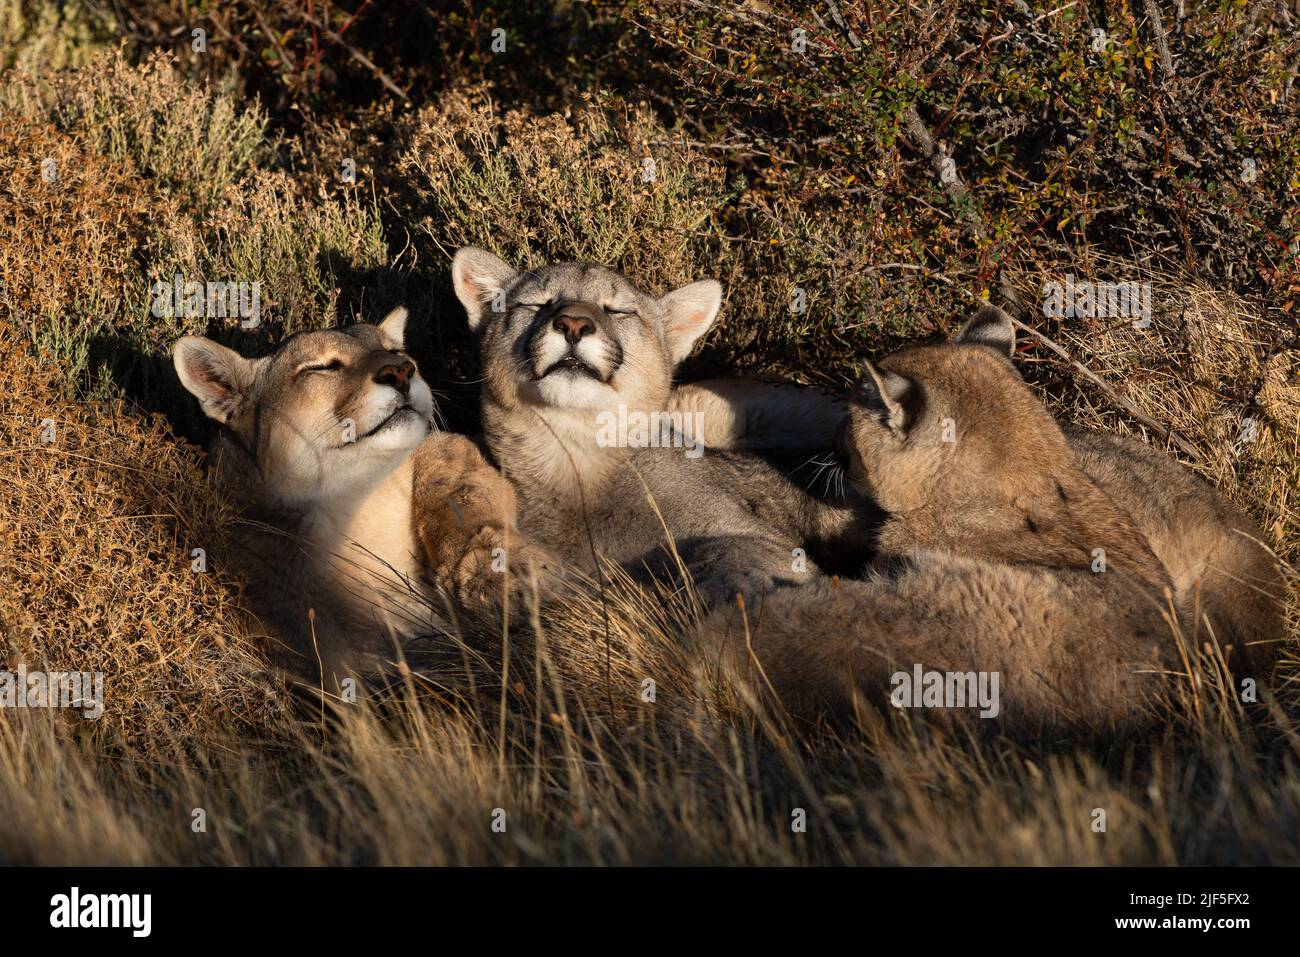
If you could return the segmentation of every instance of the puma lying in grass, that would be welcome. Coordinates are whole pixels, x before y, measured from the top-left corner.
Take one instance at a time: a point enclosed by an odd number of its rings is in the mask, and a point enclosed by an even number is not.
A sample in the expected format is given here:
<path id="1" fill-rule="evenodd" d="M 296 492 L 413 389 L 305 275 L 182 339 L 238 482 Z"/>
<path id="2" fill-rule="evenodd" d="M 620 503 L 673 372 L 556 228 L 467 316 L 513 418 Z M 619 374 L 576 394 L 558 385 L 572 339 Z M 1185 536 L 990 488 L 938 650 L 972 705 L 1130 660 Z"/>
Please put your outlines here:
<path id="1" fill-rule="evenodd" d="M 246 576 L 252 608 L 274 636 L 283 663 L 333 691 L 342 676 L 382 672 L 397 655 L 403 638 L 436 630 L 436 586 L 466 598 L 499 588 L 506 554 L 544 562 L 539 553 L 522 545 L 513 529 L 514 490 L 468 437 L 435 431 L 433 394 L 403 349 L 406 309 L 395 310 L 382 323 L 292 335 L 269 356 L 250 359 L 203 337 L 185 336 L 174 346 L 174 363 L 180 380 L 221 428 L 211 453 L 217 480 L 244 508 L 246 519 L 234 533 L 236 558 Z"/>
<path id="2" fill-rule="evenodd" d="M 1262 678 L 1283 639 L 1282 580 L 1258 528 L 1203 482 L 1157 452 L 1111 437 L 1063 432 L 1010 363 L 1015 331 L 1005 314 L 986 308 L 948 345 L 904 349 L 865 369 L 839 436 L 851 483 L 884 510 L 874 573 L 865 580 L 819 581 L 775 592 L 745 616 L 716 613 L 704 627 L 705 648 L 769 686 L 785 704 L 799 711 L 848 713 L 863 699 L 886 704 L 918 666 L 926 673 L 1000 676 L 999 720 L 1009 726 L 1110 727 L 1135 722 L 1203 641 L 1216 641 L 1237 678 Z"/>

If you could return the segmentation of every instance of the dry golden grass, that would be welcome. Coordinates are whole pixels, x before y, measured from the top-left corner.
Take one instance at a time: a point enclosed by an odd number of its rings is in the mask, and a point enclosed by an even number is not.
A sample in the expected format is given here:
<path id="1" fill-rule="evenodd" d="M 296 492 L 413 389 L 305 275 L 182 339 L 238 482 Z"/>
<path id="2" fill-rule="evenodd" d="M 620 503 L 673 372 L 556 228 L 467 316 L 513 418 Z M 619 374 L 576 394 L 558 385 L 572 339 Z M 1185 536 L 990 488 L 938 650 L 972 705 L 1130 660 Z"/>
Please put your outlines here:
<path id="1" fill-rule="evenodd" d="M 169 730 L 179 738 L 210 735 L 237 724 L 264 730 L 278 693 L 254 649 L 245 641 L 233 581 L 214 570 L 235 507 L 212 493 L 194 450 L 176 442 L 159 418 L 147 424 L 121 404 L 109 407 L 65 399 L 45 360 L 33 357 L 9 327 L 0 325 L 0 538 L 6 558 L 0 576 L 5 601 L 0 613 L 9 665 L 105 672 L 110 696 L 131 703 L 84 727 L 98 747 L 147 747 Z M 198 547 L 214 556 L 206 573 L 193 572 L 191 552 Z"/>
<path id="2" fill-rule="evenodd" d="M 658 602 L 613 579 L 606 584 L 607 618 L 594 591 L 515 625 L 505 657 L 499 624 L 486 616 L 411 651 L 417 675 L 385 702 L 343 707 L 323 722 L 262 670 L 256 644 L 245 637 L 236 584 L 220 571 L 192 574 L 188 548 L 218 542 L 235 513 L 207 485 L 194 452 L 128 410 L 69 401 L 6 332 L 0 411 L 4 554 L 0 609 L 7 657 L 52 669 L 105 671 L 107 711 L 97 722 L 41 711 L 0 712 L 0 803 L 12 810 L 0 830 L 0 860 L 48 863 L 907 863 L 1300 863 L 1296 656 L 1289 650 L 1263 706 L 1244 715 L 1209 655 L 1197 655 L 1192 674 L 1153 732 L 1131 740 L 1022 742 L 960 736 L 895 715 L 869 716 L 860 728 L 793 730 L 744 689 L 724 685 L 677 640 L 696 616 L 688 601 Z M 1258 513 L 1292 521 L 1286 483 L 1232 486 Z M 40 420 L 56 420 L 57 441 L 40 445 Z M 1090 830 L 1096 807 L 1107 811 L 1107 833 Z M 790 829 L 796 807 L 807 813 L 807 833 Z M 656 680 L 656 702 L 641 700 L 645 677 Z M 191 830 L 193 809 L 206 812 L 207 831 Z M 1186 433 L 1209 450 L 1214 436 L 1198 430 Z M 491 830 L 495 809 L 505 813 L 506 833 Z M 1149 396 L 1154 411 L 1162 400 L 1158 379 Z M 1284 380 L 1277 385 L 1288 402 L 1296 393 Z M 1278 441 L 1269 455 L 1294 454 Z M 1272 462 L 1293 480 L 1295 467 Z"/>
<path id="3" fill-rule="evenodd" d="M 746 688 L 725 683 L 681 641 L 697 615 L 688 598 L 646 595 L 616 579 L 504 627 L 487 612 L 409 649 L 414 675 L 387 697 L 321 715 L 271 675 L 222 549 L 238 507 L 211 489 L 198 453 L 100 379 L 90 353 L 103 333 L 153 370 L 126 394 L 165 396 L 166 343 L 184 328 L 146 316 L 149 279 L 171 271 L 267 282 L 269 338 L 336 318 L 343 272 L 394 269 L 401 257 L 364 195 L 307 196 L 289 173 L 260 166 L 261 114 L 236 110 L 224 92 L 194 89 L 162 65 L 131 69 L 110 58 L 84 74 L 3 83 L 0 171 L 13 187 L 0 195 L 0 453 L 0 650 L 7 666 L 105 672 L 106 714 L 94 722 L 66 712 L 0 709 L 0 862 L 71 863 L 488 863 L 987 864 L 1300 863 L 1300 664 L 1293 639 L 1260 706 L 1241 708 L 1211 653 L 1191 647 L 1189 673 L 1146 734 L 1117 741 L 969 739 L 896 713 L 865 716 L 860 728 L 792 728 Z M 638 180 L 643 143 L 665 134 L 639 114 L 619 124 L 593 113 L 540 121 L 493 107 L 473 94 L 452 94 L 414 116 L 400 167 L 416 196 L 382 195 L 433 251 L 467 241 L 491 245 L 521 264 L 582 255 L 622 266 L 644 284 L 669 285 L 716 266 L 734 292 L 722 336 L 742 345 L 750 324 L 784 336 L 791 365 L 827 381 L 826 369 L 799 357 L 838 331 L 788 313 L 789 286 L 809 272 L 828 296 L 859 260 L 842 260 L 833 224 L 772 206 L 759 217 L 771 226 L 738 257 L 690 239 L 723 190 L 720 167 L 693 151 L 655 144 L 657 179 Z M 1034 323 L 1105 384 L 1091 382 L 1042 345 L 1026 351 L 1026 368 L 1061 416 L 1110 430 L 1145 432 L 1250 510 L 1292 569 L 1299 560 L 1300 396 L 1292 355 L 1270 351 L 1286 326 L 1215 290 L 1157 279 L 1155 329 Z M 446 286 L 442 265 L 419 263 L 411 285 Z M 155 133 L 172 122 L 186 148 L 169 157 Z M 66 173 L 57 192 L 38 179 L 45 155 Z M 210 573 L 191 572 L 192 548 L 207 549 Z M 1237 441 L 1246 414 L 1259 420 L 1254 443 Z M 921 328 L 945 324 L 937 308 L 913 316 Z M 169 381 L 173 422 L 188 412 Z M 1096 808 L 1107 811 L 1106 833 L 1090 829 Z M 791 830 L 794 810 L 807 812 L 807 832 Z M 41 444 L 43 420 L 54 420 L 55 441 Z M 507 831 L 492 831 L 494 808 L 505 812 Z M 1135 410 L 1180 438 L 1140 425 Z M 192 829 L 194 809 L 206 812 L 206 831 Z M 642 700 L 644 679 L 655 680 L 655 701 Z M 1022 282 L 1037 297 L 1046 274 Z"/>

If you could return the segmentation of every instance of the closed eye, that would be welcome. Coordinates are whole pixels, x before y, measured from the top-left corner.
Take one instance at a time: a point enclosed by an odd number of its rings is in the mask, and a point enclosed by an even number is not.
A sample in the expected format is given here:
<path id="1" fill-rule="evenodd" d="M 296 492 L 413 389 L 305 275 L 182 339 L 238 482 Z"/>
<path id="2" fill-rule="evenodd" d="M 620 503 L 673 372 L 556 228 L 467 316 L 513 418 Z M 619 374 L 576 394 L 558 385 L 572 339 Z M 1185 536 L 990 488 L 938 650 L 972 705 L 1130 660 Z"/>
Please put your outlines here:
<path id="1" fill-rule="evenodd" d="M 311 372 L 319 372 L 336 371 L 342 368 L 342 362 L 336 358 L 328 361 L 311 363 L 301 366 L 295 371 L 295 376 Z"/>

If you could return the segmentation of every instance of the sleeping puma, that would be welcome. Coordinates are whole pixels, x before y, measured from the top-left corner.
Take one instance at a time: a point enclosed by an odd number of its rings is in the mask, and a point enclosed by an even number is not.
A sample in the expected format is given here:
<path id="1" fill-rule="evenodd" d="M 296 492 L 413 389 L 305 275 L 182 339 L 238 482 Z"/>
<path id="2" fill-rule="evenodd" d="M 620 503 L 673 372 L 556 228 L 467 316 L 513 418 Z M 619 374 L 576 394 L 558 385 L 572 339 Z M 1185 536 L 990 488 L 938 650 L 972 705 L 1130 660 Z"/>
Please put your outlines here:
<path id="1" fill-rule="evenodd" d="M 657 299 L 639 289 L 618 273 L 595 264 L 563 263 L 520 274 L 490 252 L 469 248 L 458 251 L 453 262 L 453 283 L 471 324 L 482 336 L 484 421 L 488 445 L 519 493 L 519 527 L 525 536 L 573 566 L 593 572 L 603 560 L 617 563 L 637 577 L 677 581 L 683 565 L 706 604 L 804 581 L 851 541 L 862 552 L 869 522 L 866 507 L 830 506 L 812 498 L 759 458 L 705 448 L 713 423 L 679 416 L 705 397 L 695 393 L 674 408 L 671 373 L 713 321 L 720 304 L 721 287 L 712 280 L 693 283 Z M 636 438 L 613 426 L 638 419 L 660 423 Z"/>
<path id="2" fill-rule="evenodd" d="M 852 484 L 884 509 L 876 570 L 868 580 L 818 581 L 772 594 L 743 624 L 716 616 L 704 626 L 705 642 L 733 666 L 749 672 L 756 664 L 779 697 L 794 710 L 849 712 L 858 698 L 894 702 L 897 675 L 997 673 L 1002 690 L 1001 719 L 1015 726 L 1113 726 L 1135 721 L 1172 672 L 1186 671 L 1168 616 L 1176 616 L 1185 634 L 1192 634 L 1199 611 L 1194 577 L 1214 583 L 1217 639 L 1238 677 L 1258 677 L 1282 638 L 1282 586 L 1277 565 L 1241 532 L 1262 538 L 1243 516 L 1209 496 L 1190 475 L 1172 482 L 1150 456 L 1098 439 L 1070 441 L 1010 365 L 1015 329 L 1003 313 L 987 308 L 968 323 L 950 345 L 904 349 L 866 369 L 839 437 Z M 1183 495 L 1169 513 L 1151 507 L 1149 494 L 1122 477 L 1126 455 L 1146 479 L 1161 475 L 1165 494 Z M 1186 562 L 1166 561 L 1180 553 L 1207 556 L 1193 576 Z M 1232 565 L 1238 584 L 1215 581 L 1215 563 Z M 1223 608 L 1230 588 L 1239 598 L 1238 610 Z"/>
<path id="3" fill-rule="evenodd" d="M 534 552 L 515 548 L 513 490 L 467 437 L 433 431 L 434 406 L 431 391 L 403 349 L 406 309 L 396 309 L 377 326 L 364 324 L 291 336 L 270 356 L 251 360 L 204 337 L 186 336 L 176 342 L 172 355 L 179 379 L 222 429 L 211 451 L 218 483 L 245 507 L 247 520 L 235 536 L 236 560 L 247 574 L 251 605 L 280 643 L 283 663 L 332 689 L 343 675 L 381 672 L 399 637 L 433 629 L 431 581 L 460 594 L 493 587 L 492 565 L 509 548 L 526 557 Z"/>

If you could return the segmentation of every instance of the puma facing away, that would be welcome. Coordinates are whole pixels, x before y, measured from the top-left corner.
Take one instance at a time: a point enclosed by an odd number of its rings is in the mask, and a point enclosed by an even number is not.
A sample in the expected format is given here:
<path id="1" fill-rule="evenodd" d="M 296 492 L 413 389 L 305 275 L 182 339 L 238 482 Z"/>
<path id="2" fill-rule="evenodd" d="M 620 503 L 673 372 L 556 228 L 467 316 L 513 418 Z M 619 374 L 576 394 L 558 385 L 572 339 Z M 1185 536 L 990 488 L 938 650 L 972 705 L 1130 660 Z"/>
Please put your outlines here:
<path id="1" fill-rule="evenodd" d="M 868 580 L 820 581 L 774 593 L 742 623 L 716 616 L 704 625 L 704 645 L 730 665 L 763 680 L 795 711 L 851 713 L 861 700 L 889 701 L 892 676 L 916 667 L 944 673 L 999 673 L 1002 721 L 1014 726 L 1110 727 L 1135 721 L 1173 673 L 1186 671 L 1170 622 L 1176 619 L 1194 653 L 1202 642 L 1216 639 L 1238 677 L 1260 677 L 1282 640 L 1282 581 L 1256 527 L 1198 480 L 1152 450 L 1081 433 L 1068 438 L 1010 365 L 1015 330 L 1005 315 L 990 307 L 972 319 L 950 345 L 907 348 L 866 369 L 839 436 L 851 483 L 883 509 L 877 563 Z M 1214 636 L 1200 625 L 1208 603 Z M 1146 483 L 1161 481 L 1165 502 Z"/>

